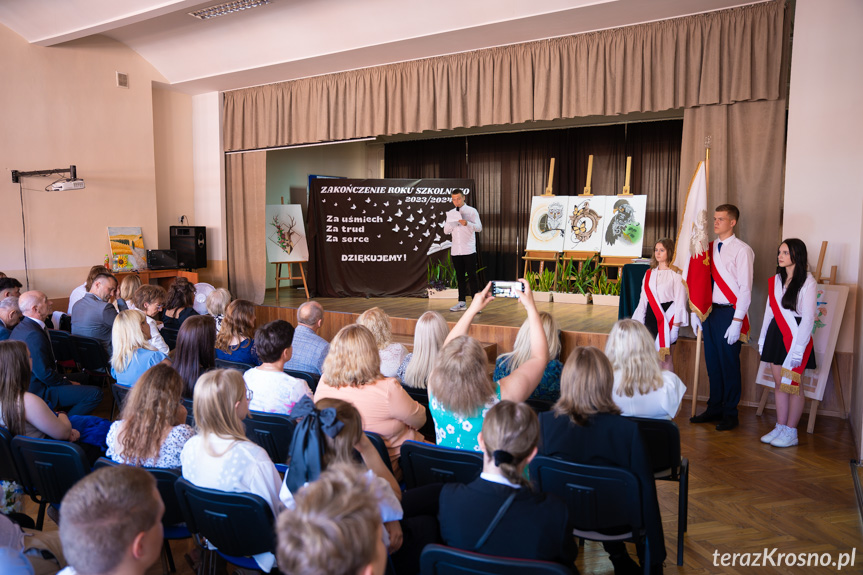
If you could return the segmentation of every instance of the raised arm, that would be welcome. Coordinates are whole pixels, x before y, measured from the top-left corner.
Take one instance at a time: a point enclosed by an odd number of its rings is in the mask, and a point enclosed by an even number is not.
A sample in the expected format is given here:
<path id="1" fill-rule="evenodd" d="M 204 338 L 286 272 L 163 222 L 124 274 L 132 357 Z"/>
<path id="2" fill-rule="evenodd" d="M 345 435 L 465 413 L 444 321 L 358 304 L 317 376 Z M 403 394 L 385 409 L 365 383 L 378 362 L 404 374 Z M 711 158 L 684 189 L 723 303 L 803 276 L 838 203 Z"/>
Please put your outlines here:
<path id="1" fill-rule="evenodd" d="M 541 380 L 549 360 L 548 355 L 548 344 L 539 313 L 536 308 L 530 288 L 526 280 L 518 279 L 524 286 L 524 293 L 518 298 L 527 311 L 530 333 L 531 357 L 508 376 L 500 380 L 501 392 L 501 399 L 519 402 L 525 401 L 533 392 Z"/>
<path id="2" fill-rule="evenodd" d="M 444 346 L 455 338 L 463 335 L 467 335 L 471 324 L 476 315 L 483 309 L 495 298 L 490 295 L 491 285 L 490 281 L 484 289 L 473 298 L 470 307 L 465 311 L 460 319 L 452 329 L 444 342 Z"/>

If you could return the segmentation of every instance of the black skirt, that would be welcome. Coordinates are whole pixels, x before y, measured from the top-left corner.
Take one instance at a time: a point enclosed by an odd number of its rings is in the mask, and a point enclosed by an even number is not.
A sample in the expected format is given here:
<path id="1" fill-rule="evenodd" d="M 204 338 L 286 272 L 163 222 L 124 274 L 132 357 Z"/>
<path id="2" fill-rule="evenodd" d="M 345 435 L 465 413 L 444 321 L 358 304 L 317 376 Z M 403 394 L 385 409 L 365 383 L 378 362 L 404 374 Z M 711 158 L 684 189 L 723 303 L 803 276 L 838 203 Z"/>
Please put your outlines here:
<path id="1" fill-rule="evenodd" d="M 644 324 L 645 326 L 651 334 L 652 338 L 655 340 L 658 334 L 658 325 L 652 307 L 648 304 L 645 316 L 645 320 Z M 667 311 L 674 302 L 670 301 L 668 302 L 664 302 L 660 304 L 664 312 Z"/>
<path id="2" fill-rule="evenodd" d="M 787 355 L 782 334 L 774 317 L 768 328 L 765 339 L 761 361 L 776 365 L 782 365 Z M 806 369 L 815 369 L 816 365 L 814 349 L 806 365 Z M 802 318 L 795 318 L 799 326 Z"/>

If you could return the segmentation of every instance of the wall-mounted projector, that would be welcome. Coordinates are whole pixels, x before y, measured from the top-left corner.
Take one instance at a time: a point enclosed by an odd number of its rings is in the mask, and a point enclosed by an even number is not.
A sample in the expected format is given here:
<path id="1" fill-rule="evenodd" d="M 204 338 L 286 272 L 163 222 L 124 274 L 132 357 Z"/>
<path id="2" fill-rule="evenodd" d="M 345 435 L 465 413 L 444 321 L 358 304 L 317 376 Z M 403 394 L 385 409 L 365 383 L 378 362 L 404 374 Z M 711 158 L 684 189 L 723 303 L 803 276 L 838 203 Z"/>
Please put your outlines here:
<path id="1" fill-rule="evenodd" d="M 65 179 L 67 180 L 62 180 L 52 183 L 50 187 L 50 191 L 61 191 L 80 190 L 85 188 L 85 183 L 83 179 Z"/>

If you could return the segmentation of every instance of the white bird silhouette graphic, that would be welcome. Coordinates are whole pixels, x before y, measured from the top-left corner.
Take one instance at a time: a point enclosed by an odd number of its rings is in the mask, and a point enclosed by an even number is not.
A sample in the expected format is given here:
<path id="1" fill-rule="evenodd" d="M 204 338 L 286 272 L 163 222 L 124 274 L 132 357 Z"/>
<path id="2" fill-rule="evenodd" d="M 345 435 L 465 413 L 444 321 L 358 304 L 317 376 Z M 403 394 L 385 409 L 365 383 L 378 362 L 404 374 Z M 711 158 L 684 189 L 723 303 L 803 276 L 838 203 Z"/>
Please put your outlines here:
<path id="1" fill-rule="evenodd" d="M 399 241 L 399 244 L 402 245 L 403 243 L 403 241 Z"/>
<path id="2" fill-rule="evenodd" d="M 394 232 L 398 232 L 400 229 L 397 223 L 393 229 Z"/>
<path id="3" fill-rule="evenodd" d="M 420 208 L 416 211 L 421 214 L 423 213 L 423 209 L 421 208 Z"/>
<path id="4" fill-rule="evenodd" d="M 408 231 L 409 229 L 406 225 L 403 229 L 404 231 Z"/>
<path id="5" fill-rule="evenodd" d="M 397 205 L 400 205 L 398 206 L 402 205 L 402 201 L 400 200 L 398 200 Z"/>
<path id="6" fill-rule="evenodd" d="M 349 198 L 348 196 L 347 201 L 350 202 L 351 200 L 350 196 Z"/>
<path id="7" fill-rule="evenodd" d="M 429 229 L 428 231 L 427 229 L 423 234 L 423 236 L 428 237 L 429 237 L 430 233 Z"/>
<path id="8" fill-rule="evenodd" d="M 424 225 L 428 222 L 427 221 L 424 217 L 419 221 L 419 224 Z"/>
<path id="9" fill-rule="evenodd" d="M 390 222 L 392 222 L 392 217 L 388 217 L 387 221 Z"/>
<path id="10" fill-rule="evenodd" d="M 334 207 L 337 207 L 338 205 L 338 203 L 336 202 L 334 202 Z"/>
<path id="11" fill-rule="evenodd" d="M 356 208 L 356 205 L 352 205 L 350 209 L 353 210 L 357 209 Z"/>
<path id="12" fill-rule="evenodd" d="M 413 222 L 415 219 L 413 215 L 411 213 L 406 219 L 406 221 L 411 222 Z"/>
<path id="13" fill-rule="evenodd" d="M 377 207 L 377 205 L 379 204 L 375 203 L 374 202 L 373 207 Z"/>
<path id="14" fill-rule="evenodd" d="M 371 199 L 367 197 L 366 202 L 367 203 L 371 203 Z"/>
<path id="15" fill-rule="evenodd" d="M 389 205 L 389 202 L 387 202 L 389 201 L 385 202 L 382 204 L 386 207 L 390 206 Z"/>
<path id="16" fill-rule="evenodd" d="M 381 238 L 381 235 L 379 234 L 378 233 L 377 238 Z"/>
<path id="17" fill-rule="evenodd" d="M 418 246 L 414 246 L 413 251 L 418 251 Z"/>
<path id="18" fill-rule="evenodd" d="M 397 217 L 401 217 L 403 214 L 403 212 L 399 209 L 394 215 Z"/>
<path id="19" fill-rule="evenodd" d="M 413 235 L 413 232 L 410 232 L 409 235 L 409 237 L 413 237 L 414 233 Z"/>
<path id="20" fill-rule="evenodd" d="M 322 203 L 326 203 L 326 199 L 324 197 L 322 200 Z"/>
<path id="21" fill-rule="evenodd" d="M 436 233 L 434 240 L 436 242 L 438 242 L 441 238 L 441 236 L 440 235 Z"/>
<path id="22" fill-rule="evenodd" d="M 438 225 L 443 228 L 445 224 L 444 222 L 440 222 Z"/>

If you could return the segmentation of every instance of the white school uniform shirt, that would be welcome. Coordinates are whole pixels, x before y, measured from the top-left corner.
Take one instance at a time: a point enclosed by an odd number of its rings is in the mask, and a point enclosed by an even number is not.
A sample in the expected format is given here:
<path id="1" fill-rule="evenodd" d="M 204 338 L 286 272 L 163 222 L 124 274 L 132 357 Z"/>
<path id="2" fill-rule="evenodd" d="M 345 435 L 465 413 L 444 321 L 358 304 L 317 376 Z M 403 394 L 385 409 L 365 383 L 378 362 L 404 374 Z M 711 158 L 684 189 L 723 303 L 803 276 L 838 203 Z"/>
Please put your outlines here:
<path id="1" fill-rule="evenodd" d="M 296 403 L 306 396 L 313 400 L 313 394 L 308 385 L 305 381 L 291 376 L 281 371 L 277 372 L 256 367 L 246 371 L 243 376 L 247 387 L 254 393 L 248 408 L 252 411 L 290 415 Z"/>
<path id="2" fill-rule="evenodd" d="M 734 318 L 742 320 L 747 313 L 751 302 L 751 295 L 753 279 L 754 252 L 749 245 L 738 239 L 734 234 L 722 242 L 717 237 L 713 243 L 713 265 L 722 266 L 724 271 L 723 277 L 729 282 L 735 282 L 730 287 L 736 291 L 738 300 L 735 309 Z M 712 301 L 719 304 L 730 304 L 718 285 L 714 284 L 713 288 Z M 722 243 L 721 255 L 717 258 L 720 243 Z"/>
<path id="3" fill-rule="evenodd" d="M 620 372 L 616 370 L 614 374 L 614 383 L 613 400 L 624 416 L 657 419 L 673 419 L 677 413 L 687 388 L 680 378 L 674 373 L 666 370 L 662 370 L 663 386 L 644 395 L 636 393 L 631 397 L 617 393 L 621 379 Z"/>
<path id="4" fill-rule="evenodd" d="M 654 295 L 658 303 L 673 302 L 667 313 L 674 314 L 674 323 L 683 326 L 688 325 L 688 314 L 686 305 L 687 299 L 686 289 L 681 275 L 669 269 L 662 270 L 655 268 L 651 270 L 651 277 L 655 279 Z M 646 293 L 645 285 L 647 278 L 646 274 L 642 284 L 640 298 L 636 309 L 631 318 L 644 324 L 647 311 L 650 306 Z"/>
<path id="5" fill-rule="evenodd" d="M 475 234 L 481 232 L 483 228 L 477 210 L 464 204 L 458 211 L 457 217 L 453 215 L 455 212 L 455 207 L 447 213 L 447 220 L 444 226 L 444 233 L 452 236 L 451 256 L 457 256 L 468 255 L 476 252 L 476 241 Z M 464 219 L 468 224 L 464 226 L 460 225 L 458 219 Z"/>
<path id="6" fill-rule="evenodd" d="M 797 333 L 792 342 L 791 351 L 801 354 L 804 352 L 812 333 L 817 312 L 817 283 L 811 273 L 807 273 L 806 279 L 798 294 L 796 305 L 797 311 L 789 310 L 795 318 L 801 318 Z M 763 346 L 769 325 L 774 317 L 773 311 L 768 297 L 758 346 Z M 787 287 L 783 285 L 782 296 L 786 293 Z M 773 282 L 777 281 L 775 275 L 770 285 L 773 290 Z M 778 303 L 782 306 L 781 299 Z"/>

